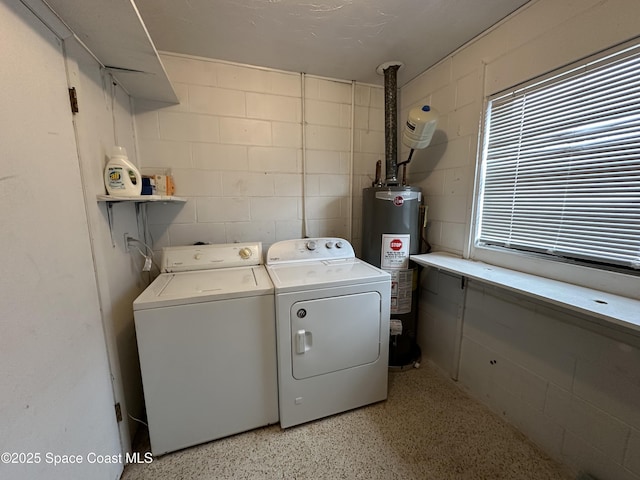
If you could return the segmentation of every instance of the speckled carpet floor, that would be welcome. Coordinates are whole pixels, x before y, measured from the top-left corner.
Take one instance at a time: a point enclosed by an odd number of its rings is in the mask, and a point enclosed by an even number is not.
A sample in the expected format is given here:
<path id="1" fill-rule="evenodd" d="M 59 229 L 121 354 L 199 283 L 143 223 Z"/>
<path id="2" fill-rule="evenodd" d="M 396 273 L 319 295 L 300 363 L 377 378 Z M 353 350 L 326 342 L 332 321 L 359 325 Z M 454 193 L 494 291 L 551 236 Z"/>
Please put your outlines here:
<path id="1" fill-rule="evenodd" d="M 155 458 L 151 464 L 128 465 L 121 480 L 209 480 L 232 479 L 260 480 L 264 479 L 309 480 L 363 479 L 370 480 L 425 480 L 572 479 L 571 472 L 548 457 L 522 435 L 460 389 L 431 366 L 424 364 L 419 369 L 389 373 L 389 397 L 387 401 L 285 430 L 276 425 L 255 430 Z"/>

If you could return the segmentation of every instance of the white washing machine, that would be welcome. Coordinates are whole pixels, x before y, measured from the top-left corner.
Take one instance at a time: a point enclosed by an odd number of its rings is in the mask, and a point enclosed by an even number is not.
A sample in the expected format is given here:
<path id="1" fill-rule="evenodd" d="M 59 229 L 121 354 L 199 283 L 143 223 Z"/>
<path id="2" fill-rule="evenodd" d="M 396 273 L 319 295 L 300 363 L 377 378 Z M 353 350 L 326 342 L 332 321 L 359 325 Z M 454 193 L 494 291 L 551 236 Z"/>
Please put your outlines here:
<path id="1" fill-rule="evenodd" d="M 277 422 L 278 416 L 276 350 L 273 286 L 263 264 L 261 243 L 169 247 L 163 250 L 162 272 L 134 302 L 135 323 L 152 453 L 158 455 Z"/>
<path id="2" fill-rule="evenodd" d="M 356 258 L 351 243 L 341 238 L 314 238 L 277 242 L 268 249 L 267 270 L 274 284 L 278 357 L 278 372 L 280 424 L 285 428 L 383 400 L 387 397 L 390 296 L 390 274 Z"/>

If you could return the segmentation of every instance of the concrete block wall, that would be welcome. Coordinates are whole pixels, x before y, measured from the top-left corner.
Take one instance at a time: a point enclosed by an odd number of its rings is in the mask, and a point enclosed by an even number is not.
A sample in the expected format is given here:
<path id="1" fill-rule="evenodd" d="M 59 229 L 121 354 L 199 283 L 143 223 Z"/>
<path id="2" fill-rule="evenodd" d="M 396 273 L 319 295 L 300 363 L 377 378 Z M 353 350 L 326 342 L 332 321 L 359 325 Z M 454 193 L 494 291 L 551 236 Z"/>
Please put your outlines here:
<path id="1" fill-rule="evenodd" d="M 519 429 L 552 456 L 579 471 L 588 472 L 601 479 L 640 480 L 638 460 L 640 453 L 640 338 L 601 326 L 588 318 L 576 316 L 498 289 L 470 281 L 466 297 L 459 380 L 466 389 Z"/>
<path id="2" fill-rule="evenodd" d="M 360 209 L 358 201 L 353 201 L 352 190 L 358 191 L 366 171 L 373 175 L 376 159 L 384 157 L 384 133 L 382 88 L 343 81 L 305 76 L 304 87 L 305 162 L 303 166 L 302 74 L 163 53 L 162 59 L 180 100 L 180 104 L 169 106 L 155 102 L 135 100 L 136 126 L 143 173 L 161 173 L 169 169 L 174 176 L 177 195 L 188 198 L 186 205 L 149 205 L 149 222 L 155 249 L 169 245 L 183 245 L 200 241 L 212 243 L 260 240 L 267 247 L 275 241 L 303 236 L 303 206 L 306 210 L 307 236 L 338 236 L 352 240 L 357 247 L 360 235 Z M 355 105 L 352 129 L 352 100 Z"/>
<path id="3" fill-rule="evenodd" d="M 570 314 L 472 281 L 463 296 L 454 275 L 427 271 L 422 274 L 418 334 L 424 357 L 458 379 L 460 385 L 497 412 L 553 456 L 579 471 L 589 472 L 601 479 L 626 480 L 639 478 L 640 357 L 640 345 L 638 337 L 596 324 L 592 318 Z M 409 172 L 410 182 L 423 188 L 428 209 L 429 224 L 428 239 L 434 249 L 466 256 L 471 252 L 475 178 L 485 97 L 626 41 L 640 36 L 640 11 L 637 0 L 604 0 L 566 1 L 540 0 L 531 2 L 480 37 L 467 44 L 402 88 L 400 118 L 405 118 L 412 107 L 430 103 L 442 116 L 431 146 L 415 153 Z M 462 309 L 462 337 L 455 327 Z"/>
<path id="4" fill-rule="evenodd" d="M 353 243 L 358 254 L 360 250 L 362 229 L 362 190 L 371 186 L 375 178 L 375 167 L 378 160 L 383 162 L 382 172 L 384 176 L 385 146 L 385 140 L 384 123 L 385 119 L 384 102 L 384 89 L 380 87 L 361 85 L 356 85 L 355 94 L 354 143 L 355 147 L 353 167 L 353 187 L 352 191 L 353 211 Z"/>
<path id="5" fill-rule="evenodd" d="M 541 302 L 475 281 L 461 282 L 461 276 L 429 268 L 421 272 L 421 296 L 417 339 L 424 357 L 456 380 L 461 387 L 518 429 L 551 456 L 579 472 L 587 472 L 601 480 L 638 480 L 640 476 L 640 406 L 640 337 L 620 331 L 590 318 L 549 306 Z M 461 319 L 462 329 L 460 335 L 457 328 Z"/>
<path id="6" fill-rule="evenodd" d="M 401 119 L 406 119 L 411 108 L 429 105 L 439 113 L 438 127 L 430 144 L 426 149 L 415 151 L 408 170 L 409 183 L 422 188 L 427 209 L 428 228 L 427 238 L 433 249 L 462 254 L 469 234 L 477 149 L 482 100 L 480 92 L 474 96 L 473 73 L 461 77 L 459 85 L 458 79 L 452 80 L 452 60 L 448 58 L 401 89 L 399 113 Z M 406 159 L 410 151 L 400 142 L 400 159 Z"/>
<path id="7" fill-rule="evenodd" d="M 417 342 L 423 352 L 423 356 L 439 367 L 442 372 L 455 379 L 458 375 L 459 356 L 462 320 L 464 315 L 465 291 L 462 287 L 462 280 L 460 276 L 431 268 L 421 269 L 419 282 L 420 288 L 418 311 L 419 316 L 417 334 Z"/>
<path id="8" fill-rule="evenodd" d="M 640 35 L 638 4 L 636 0 L 600 0 L 568 1 L 538 0 L 529 3 L 495 27 L 462 47 L 403 87 L 400 93 L 399 119 L 406 119 L 410 108 L 427 104 L 439 111 L 441 117 L 437 131 L 429 147 L 414 154 L 409 170 L 409 183 L 422 187 L 428 207 L 429 228 L 428 240 L 436 250 L 465 254 L 469 252 L 473 206 L 473 192 L 485 97 Z M 407 157 L 408 149 L 400 144 L 402 160 Z"/>

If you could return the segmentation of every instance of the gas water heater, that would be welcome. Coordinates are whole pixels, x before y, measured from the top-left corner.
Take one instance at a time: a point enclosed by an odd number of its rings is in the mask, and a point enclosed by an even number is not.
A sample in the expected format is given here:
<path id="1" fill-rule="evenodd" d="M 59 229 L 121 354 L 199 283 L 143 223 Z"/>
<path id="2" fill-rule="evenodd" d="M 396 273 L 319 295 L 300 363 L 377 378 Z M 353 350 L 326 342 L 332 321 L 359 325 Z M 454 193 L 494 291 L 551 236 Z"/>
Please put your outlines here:
<path id="1" fill-rule="evenodd" d="M 419 188 L 407 186 L 374 186 L 363 190 L 362 233 L 362 259 L 390 273 L 392 284 L 390 310 L 391 314 L 390 327 L 389 366 L 393 368 L 413 366 L 419 361 L 421 354 L 416 342 L 418 295 L 418 270 L 416 265 L 409 261 L 409 255 L 420 253 L 421 236 L 420 209 L 422 202 L 422 193 Z"/>
<path id="2" fill-rule="evenodd" d="M 425 148 L 429 145 L 436 129 L 438 116 L 427 104 L 410 110 L 402 135 L 402 142 L 411 149 L 408 159 L 402 163 L 397 162 L 396 92 L 397 88 L 395 75 L 401 64 L 390 62 L 379 67 L 378 72 L 385 75 L 385 181 L 381 180 L 381 160 L 377 164 L 376 177 L 372 187 L 363 189 L 362 232 L 362 259 L 390 273 L 392 278 L 389 367 L 400 369 L 419 365 L 421 351 L 416 341 L 418 296 L 418 266 L 409 260 L 409 255 L 421 253 L 422 239 L 422 192 L 420 188 L 406 185 L 405 167 L 411 160 L 414 150 Z M 403 166 L 402 180 L 398 179 L 398 166 Z"/>

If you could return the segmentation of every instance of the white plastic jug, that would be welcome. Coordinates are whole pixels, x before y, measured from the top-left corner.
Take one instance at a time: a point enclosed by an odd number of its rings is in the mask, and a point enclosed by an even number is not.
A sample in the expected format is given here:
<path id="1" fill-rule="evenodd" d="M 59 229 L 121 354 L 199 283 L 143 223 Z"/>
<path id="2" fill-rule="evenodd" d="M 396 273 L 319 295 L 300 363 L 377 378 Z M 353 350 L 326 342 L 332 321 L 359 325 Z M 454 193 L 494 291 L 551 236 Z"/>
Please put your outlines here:
<path id="1" fill-rule="evenodd" d="M 104 178 L 106 188 L 109 195 L 124 197 L 133 197 L 141 195 L 142 189 L 142 179 L 139 171 L 128 159 L 126 149 L 120 146 L 115 146 L 105 169 Z"/>

